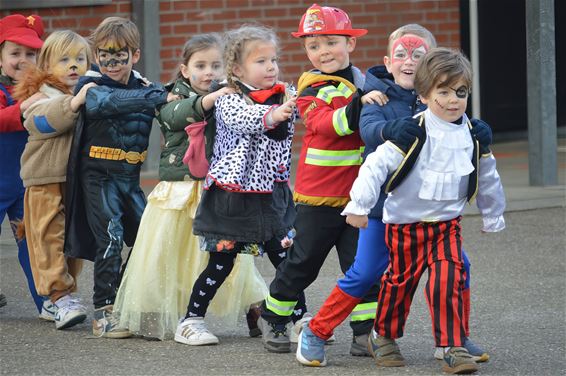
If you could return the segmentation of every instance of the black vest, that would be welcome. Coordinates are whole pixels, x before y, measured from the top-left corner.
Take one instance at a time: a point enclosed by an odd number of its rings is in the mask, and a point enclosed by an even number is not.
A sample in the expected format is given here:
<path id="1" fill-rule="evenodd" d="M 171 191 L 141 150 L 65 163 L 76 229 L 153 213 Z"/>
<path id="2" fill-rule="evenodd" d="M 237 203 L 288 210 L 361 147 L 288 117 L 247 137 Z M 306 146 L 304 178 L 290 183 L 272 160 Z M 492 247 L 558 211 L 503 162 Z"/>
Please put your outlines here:
<path id="1" fill-rule="evenodd" d="M 419 120 L 419 126 L 421 126 L 425 132 L 424 136 L 415 140 L 412 145 L 405 145 L 393 143 L 397 147 L 404 152 L 405 156 L 398 168 L 388 177 L 385 183 L 385 193 L 388 194 L 400 185 L 414 165 L 419 155 L 426 140 L 426 128 L 424 125 L 424 114 L 421 114 Z M 472 158 L 472 162 L 474 169 L 469 176 L 469 180 L 467 194 L 467 200 L 470 204 L 474 200 L 478 190 L 479 149 L 479 143 L 472 134 L 471 136 L 474 144 Z M 468 119 L 468 129 L 472 127 Z"/>

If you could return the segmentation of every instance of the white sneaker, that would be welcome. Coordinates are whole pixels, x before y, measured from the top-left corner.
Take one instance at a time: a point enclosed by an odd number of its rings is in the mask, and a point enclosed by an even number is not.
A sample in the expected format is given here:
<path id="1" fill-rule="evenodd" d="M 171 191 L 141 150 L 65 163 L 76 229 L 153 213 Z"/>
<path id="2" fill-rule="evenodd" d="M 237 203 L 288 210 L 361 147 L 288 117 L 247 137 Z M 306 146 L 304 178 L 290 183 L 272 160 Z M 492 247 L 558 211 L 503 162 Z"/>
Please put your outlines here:
<path id="1" fill-rule="evenodd" d="M 69 295 L 67 295 L 54 302 L 57 307 L 57 311 L 55 317 L 55 323 L 57 329 L 65 329 L 73 326 L 82 322 L 86 319 L 86 308 L 80 303 L 80 299 Z"/>
<path id="2" fill-rule="evenodd" d="M 309 323 L 308 322 L 313 318 L 313 316 L 310 312 L 306 312 L 302 318 L 295 323 L 291 331 L 290 336 L 290 342 L 293 343 L 298 343 L 298 339 L 304 325 Z M 334 333 L 327 341 L 326 339 L 326 344 L 331 344 L 335 342 L 336 340 Z"/>
<path id="3" fill-rule="evenodd" d="M 50 299 L 46 299 L 43 303 L 41 311 L 39 315 L 39 319 L 55 322 L 55 317 L 57 313 L 58 307 L 53 303 L 52 303 Z"/>
<path id="4" fill-rule="evenodd" d="M 174 339 L 177 342 L 189 345 L 206 345 L 219 344 L 219 339 L 208 330 L 204 321 L 204 318 L 200 317 L 193 317 L 191 318 L 187 318 L 180 322 L 177 328 Z"/>

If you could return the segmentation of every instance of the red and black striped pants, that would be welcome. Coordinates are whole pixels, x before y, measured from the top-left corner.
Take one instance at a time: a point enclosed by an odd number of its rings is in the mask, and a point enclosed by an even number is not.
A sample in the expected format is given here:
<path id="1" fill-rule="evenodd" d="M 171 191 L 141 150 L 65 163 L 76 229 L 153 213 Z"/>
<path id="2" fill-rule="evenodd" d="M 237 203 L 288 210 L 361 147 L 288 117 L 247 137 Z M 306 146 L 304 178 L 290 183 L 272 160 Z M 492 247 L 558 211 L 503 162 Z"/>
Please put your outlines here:
<path id="1" fill-rule="evenodd" d="M 390 251 L 391 265 L 382 278 L 375 324 L 375 330 L 379 335 L 389 338 L 401 338 L 413 297 L 423 272 L 428 268 L 428 278 L 425 293 L 432 321 L 432 328 L 436 346 L 462 346 L 465 334 L 462 319 L 464 308 L 462 298 L 464 286 L 465 272 L 463 268 L 460 217 L 449 221 L 433 223 L 386 224 L 386 244 Z"/>

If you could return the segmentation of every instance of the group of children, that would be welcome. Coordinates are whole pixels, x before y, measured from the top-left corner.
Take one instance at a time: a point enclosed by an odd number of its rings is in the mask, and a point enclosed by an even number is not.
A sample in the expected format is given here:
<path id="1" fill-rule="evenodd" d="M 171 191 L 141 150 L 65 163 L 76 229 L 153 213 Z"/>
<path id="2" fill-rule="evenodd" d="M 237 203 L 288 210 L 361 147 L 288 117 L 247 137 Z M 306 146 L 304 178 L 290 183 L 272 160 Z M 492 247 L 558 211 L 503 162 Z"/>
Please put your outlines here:
<path id="1" fill-rule="evenodd" d="M 460 219 L 465 203 L 476 199 L 484 220 L 483 232 L 503 230 L 504 194 L 490 149 L 491 131 L 487 124 L 464 115 L 472 80 L 471 63 L 458 51 L 437 47 L 433 34 L 418 24 L 406 25 L 391 33 L 384 65 L 371 68 L 365 75 L 349 61 L 357 40 L 368 31 L 354 28 L 343 9 L 313 5 L 304 13 L 294 37 L 300 39 L 313 69 L 299 77 L 298 88 L 278 80 L 278 39 L 270 28 L 250 24 L 227 32 L 222 40 L 217 34 L 195 35 L 185 44 L 176 80 L 165 87 L 148 81 L 132 69 L 140 57 L 139 34 L 133 22 L 117 17 L 106 18 L 91 34 L 91 44 L 73 31 L 55 31 L 43 43 L 40 17 L 15 15 L 4 17 L 0 47 L 2 123 L 0 143 L 15 149 L 2 172 L 2 184 L 14 198 L 1 197 L 2 211 L 20 222 L 20 259 L 42 317 L 55 321 L 57 330 L 67 328 L 86 320 L 86 309 L 74 293 L 83 258 L 94 262 L 93 335 L 121 339 L 135 334 L 193 345 L 217 344 L 220 340 L 208 330 L 204 318 L 208 310 L 234 324 L 245 311 L 251 337 L 261 335 L 267 352 L 289 353 L 291 342 L 297 341 L 296 359 L 304 365 L 323 366 L 327 364 L 324 345 L 333 339 L 333 330 L 351 314 L 352 356 L 373 356 L 378 366 L 393 367 L 406 365 L 395 339 L 401 337 L 419 279 L 427 268 L 429 275 L 425 293 L 432 319 L 436 358 L 442 360 L 444 372 L 469 373 L 477 371 L 476 362 L 488 361 L 488 353 L 469 339 L 470 264 L 461 244 Z M 304 291 L 316 278 L 329 252 L 335 247 L 344 274 L 314 318 L 307 310 Z M 165 141 L 159 165 L 160 182 L 146 199 L 138 182 L 154 115 L 158 121 Z M 297 116 L 306 125 L 293 192 L 290 188 L 291 146 Z M 277 272 L 268 289 L 254 265 L 253 256 L 267 255 Z M 134 246 L 122 267 L 122 243 Z"/>

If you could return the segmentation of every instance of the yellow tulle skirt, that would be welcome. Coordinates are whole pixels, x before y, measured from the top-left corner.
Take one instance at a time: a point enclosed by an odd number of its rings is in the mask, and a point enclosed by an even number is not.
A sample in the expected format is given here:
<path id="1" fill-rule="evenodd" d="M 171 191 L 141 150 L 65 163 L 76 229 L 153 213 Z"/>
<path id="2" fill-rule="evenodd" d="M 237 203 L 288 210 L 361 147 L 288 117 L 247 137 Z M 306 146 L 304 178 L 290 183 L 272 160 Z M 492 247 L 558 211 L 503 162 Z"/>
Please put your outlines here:
<path id="1" fill-rule="evenodd" d="M 135 334 L 160 339 L 171 338 L 174 334 L 180 318 L 184 317 L 194 283 L 207 264 L 209 257 L 208 252 L 200 251 L 198 237 L 192 234 L 193 221 L 202 189 L 202 183 L 198 181 L 160 182 L 148 197 L 148 203 L 142 217 L 136 240 L 114 304 L 114 310 L 120 314 L 120 325 L 127 328 Z M 268 292 L 265 282 L 255 266 L 253 256 L 240 254 L 237 258 L 232 272 L 217 292 L 208 309 L 207 316 L 220 321 L 225 325 L 234 327 L 251 305 L 264 299 Z"/>

